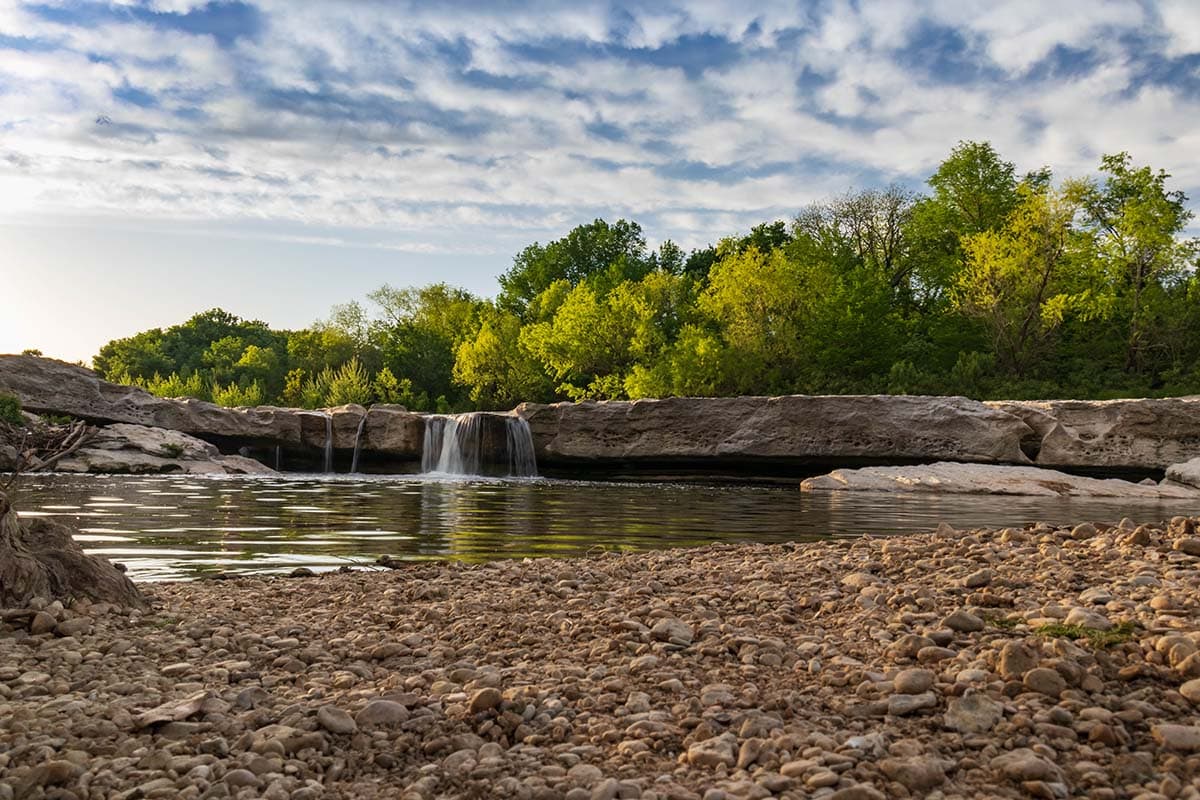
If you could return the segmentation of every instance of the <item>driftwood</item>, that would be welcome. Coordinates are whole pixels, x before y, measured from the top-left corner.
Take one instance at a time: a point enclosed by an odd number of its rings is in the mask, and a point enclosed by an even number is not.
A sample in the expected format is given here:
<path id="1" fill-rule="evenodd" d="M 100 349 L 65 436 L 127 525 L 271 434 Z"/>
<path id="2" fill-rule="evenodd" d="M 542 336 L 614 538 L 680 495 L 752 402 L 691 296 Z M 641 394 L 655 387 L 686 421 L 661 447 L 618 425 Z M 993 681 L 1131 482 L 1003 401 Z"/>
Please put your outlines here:
<path id="1" fill-rule="evenodd" d="M 0 491 L 6 491 L 11 488 L 23 472 L 47 470 L 60 460 L 72 454 L 89 441 L 95 434 L 97 429 L 80 420 L 66 425 L 33 425 L 19 428 L 8 423 L 0 423 L 0 445 L 7 440 L 17 452 L 17 460 L 8 479 L 0 483 Z"/>
<path id="2" fill-rule="evenodd" d="M 0 607 L 12 608 L 25 606 L 34 597 L 67 602 L 81 598 L 124 606 L 147 607 L 147 602 L 133 583 L 106 559 L 87 555 L 73 539 L 73 530 L 68 526 L 40 517 L 27 520 L 20 519 L 4 493 L 0 492 Z"/>

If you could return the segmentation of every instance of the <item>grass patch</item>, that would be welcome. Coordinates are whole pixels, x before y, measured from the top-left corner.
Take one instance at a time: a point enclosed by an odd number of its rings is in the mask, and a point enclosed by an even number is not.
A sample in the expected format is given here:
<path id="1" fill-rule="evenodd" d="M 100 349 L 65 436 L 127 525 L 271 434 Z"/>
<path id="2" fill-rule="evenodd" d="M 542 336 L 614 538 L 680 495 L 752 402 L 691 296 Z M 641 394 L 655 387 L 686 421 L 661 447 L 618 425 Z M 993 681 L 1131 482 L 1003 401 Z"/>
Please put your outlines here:
<path id="1" fill-rule="evenodd" d="M 163 443 L 160 448 L 164 456 L 170 458 L 177 459 L 184 454 L 185 448 L 181 445 L 177 443 Z"/>
<path id="2" fill-rule="evenodd" d="M 1085 640 L 1094 647 L 1107 647 L 1131 641 L 1135 630 L 1134 623 L 1126 621 L 1119 624 L 1108 630 L 1102 630 L 1079 625 L 1068 625 L 1060 623 L 1055 623 L 1041 626 L 1032 631 L 1037 635 L 1056 638 L 1066 638 L 1072 640 Z"/>
<path id="3" fill-rule="evenodd" d="M 989 626 L 1005 630 L 1014 630 L 1023 622 L 1019 619 L 1010 617 L 992 616 L 983 616 L 984 622 Z"/>

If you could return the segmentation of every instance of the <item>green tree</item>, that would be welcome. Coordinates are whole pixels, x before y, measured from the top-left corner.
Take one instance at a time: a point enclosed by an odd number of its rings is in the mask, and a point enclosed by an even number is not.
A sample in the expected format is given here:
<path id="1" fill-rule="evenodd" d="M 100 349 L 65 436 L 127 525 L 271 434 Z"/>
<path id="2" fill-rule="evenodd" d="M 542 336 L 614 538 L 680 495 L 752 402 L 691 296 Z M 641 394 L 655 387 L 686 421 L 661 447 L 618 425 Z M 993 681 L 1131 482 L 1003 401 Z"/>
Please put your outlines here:
<path id="1" fill-rule="evenodd" d="M 482 323 L 474 338 L 463 342 L 457 350 L 454 368 L 454 379 L 460 384 L 467 387 L 471 401 L 481 408 L 490 409 L 509 408 L 523 401 L 537 401 L 550 399 L 552 395 L 552 384 L 538 361 L 522 342 L 520 320 L 514 313 L 493 309 L 484 314 Z"/>
<path id="2" fill-rule="evenodd" d="M 1023 189 L 1017 206 L 1002 229 L 984 231 L 964 238 L 963 246 L 967 262 L 954 287 L 953 300 L 958 310 L 982 320 L 991 334 L 993 351 L 1000 365 L 1012 375 L 1023 376 L 1069 313 L 1086 320 L 1100 316 L 1105 312 L 1104 298 L 1095 291 L 1097 277 L 1092 270 L 1094 249 L 1091 237 L 1074 229 L 1072 223 L 1078 207 L 1069 193 Z"/>
<path id="3" fill-rule="evenodd" d="M 372 384 L 369 375 L 357 358 L 353 358 L 334 372 L 329 380 L 325 400 L 328 405 L 333 406 L 352 404 L 367 405 L 372 401 L 373 395 Z"/>
<path id="4" fill-rule="evenodd" d="M 602 219 L 576 227 L 563 238 L 544 246 L 535 242 L 516 255 L 512 268 L 499 277 L 501 290 L 497 303 L 503 309 L 525 318 L 528 305 L 556 281 L 565 280 L 573 287 L 587 279 L 604 279 L 608 289 L 624 280 L 638 280 L 655 267 L 654 260 L 648 255 L 642 228 L 635 222 L 619 220 L 611 225 Z"/>
<path id="5" fill-rule="evenodd" d="M 1102 158 L 1103 183 L 1088 181 L 1076 183 L 1076 193 L 1082 208 L 1083 224 L 1097 237 L 1096 255 L 1105 270 L 1112 295 L 1125 329 L 1125 369 L 1134 371 L 1142 367 L 1146 353 L 1156 351 L 1169 352 L 1169 346 L 1163 339 L 1162 315 L 1166 307 L 1166 293 L 1181 286 L 1190 269 L 1195 267 L 1198 250 L 1196 238 L 1180 238 L 1193 216 L 1183 191 L 1166 189 L 1168 173 L 1145 166 L 1135 167 L 1130 156 L 1124 152 Z"/>

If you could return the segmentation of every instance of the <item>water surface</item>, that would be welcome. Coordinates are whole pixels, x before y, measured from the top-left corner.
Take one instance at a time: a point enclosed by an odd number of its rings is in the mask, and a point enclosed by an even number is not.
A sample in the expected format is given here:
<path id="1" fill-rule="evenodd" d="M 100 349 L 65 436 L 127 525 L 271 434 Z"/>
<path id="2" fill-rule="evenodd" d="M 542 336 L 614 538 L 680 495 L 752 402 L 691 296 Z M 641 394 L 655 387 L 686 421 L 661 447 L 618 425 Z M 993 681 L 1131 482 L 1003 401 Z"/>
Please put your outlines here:
<path id="1" fill-rule="evenodd" d="M 1188 502 L 1155 503 L 1053 498 L 904 495 L 846 492 L 804 494 L 794 487 L 734 485 L 592 482 L 541 479 L 475 480 L 430 476 L 317 476 L 307 474 L 260 477 L 25 475 L 12 499 L 23 516 L 51 516 L 79 526 L 78 539 L 88 551 L 124 563 L 135 580 L 188 579 L 219 572 L 285 572 L 302 565 L 317 570 L 372 563 L 383 554 L 399 559 L 456 559 L 480 561 L 498 558 L 577 555 L 600 550 L 641 550 L 722 542 L 772 542 L 929 530 L 944 520 L 957 528 L 1022 525 L 1028 522 L 1117 521 L 1124 516 L 1147 522 L 1196 511 Z"/>

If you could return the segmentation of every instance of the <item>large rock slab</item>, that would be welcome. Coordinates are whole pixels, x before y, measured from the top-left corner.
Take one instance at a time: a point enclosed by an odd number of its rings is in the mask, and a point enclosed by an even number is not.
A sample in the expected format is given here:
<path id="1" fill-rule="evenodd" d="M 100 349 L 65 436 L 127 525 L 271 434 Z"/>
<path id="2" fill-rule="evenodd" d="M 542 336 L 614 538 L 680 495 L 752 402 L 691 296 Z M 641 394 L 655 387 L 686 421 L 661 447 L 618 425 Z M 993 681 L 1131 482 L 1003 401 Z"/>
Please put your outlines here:
<path id="1" fill-rule="evenodd" d="M 999 401 L 988 403 L 991 407 L 1022 418 L 1037 434 L 1026 442 L 1027 451 L 1034 453 L 1035 464 L 1051 467 L 1078 467 L 1120 469 L 1161 469 L 1200 456 L 1200 401 L 1193 398 L 1170 398 L 1166 399 L 1134 399 L 1103 401 Z"/>
<path id="2" fill-rule="evenodd" d="M 1021 418 L 976 401 L 958 397 L 881 396 L 796 396 L 774 397 L 699 398 L 520 405 L 515 412 L 529 421 L 539 462 L 702 461 L 746 461 L 769 460 L 798 462 L 842 459 L 887 460 L 954 460 L 970 462 L 1028 463 L 1020 443 L 1035 434 Z"/>
<path id="3" fill-rule="evenodd" d="M 119 423 L 102 428 L 81 448 L 53 465 L 56 471 L 82 473 L 156 474 L 163 473 L 211 474 L 274 474 L 274 470 L 252 459 L 234 455 L 222 455 L 214 445 L 181 432 L 125 423 Z"/>
<path id="4" fill-rule="evenodd" d="M 1200 456 L 1183 463 L 1170 466 L 1166 472 L 1166 480 L 1194 487 L 1200 488 Z"/>
<path id="5" fill-rule="evenodd" d="M 296 410 L 270 407 L 232 409 L 197 400 L 158 398 L 140 388 L 115 384 L 101 379 L 91 370 L 56 360 L 30 356 L 0 355 L 0 391 L 15 395 L 27 410 L 42 413 L 66 414 L 97 423 L 127 423 L 180 431 L 199 436 L 218 437 L 245 442 L 253 441 L 300 445 L 301 429 Z"/>
<path id="6" fill-rule="evenodd" d="M 1149 500 L 1200 500 L 1200 489 L 1168 482 L 1161 484 L 1144 484 L 1115 479 L 1100 479 L 1067 474 L 1059 471 L 1035 467 L 940 462 L 924 465 L 836 470 L 826 475 L 807 479 L 801 483 L 801 491 L 874 491 L 900 493 L 976 494 L 1144 499 Z"/>

